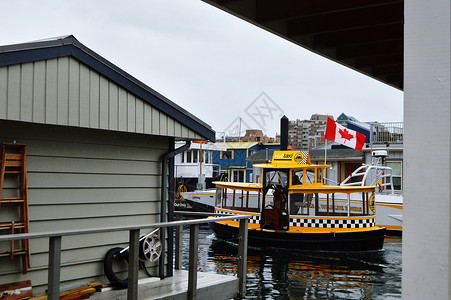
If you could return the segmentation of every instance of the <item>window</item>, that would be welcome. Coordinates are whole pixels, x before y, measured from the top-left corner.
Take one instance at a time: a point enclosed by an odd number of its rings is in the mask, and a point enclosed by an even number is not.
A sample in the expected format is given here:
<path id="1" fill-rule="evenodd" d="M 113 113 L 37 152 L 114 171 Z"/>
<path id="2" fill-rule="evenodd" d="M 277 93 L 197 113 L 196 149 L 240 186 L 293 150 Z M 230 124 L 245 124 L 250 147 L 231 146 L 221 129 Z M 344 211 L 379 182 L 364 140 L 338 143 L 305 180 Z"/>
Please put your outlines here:
<path id="1" fill-rule="evenodd" d="M 212 159 L 211 160 L 212 154 L 212 152 L 210 151 L 205 151 L 204 154 L 205 152 L 205 157 L 204 162 L 208 164 L 211 163 Z"/>
<path id="2" fill-rule="evenodd" d="M 221 152 L 221 159 L 233 159 L 234 153 L 234 151 L 232 150 L 229 150 Z"/>
<path id="3" fill-rule="evenodd" d="M 302 170 L 297 170 L 293 171 L 292 180 L 292 185 L 296 185 L 303 184 L 303 170 L 301 169 Z"/>
<path id="4" fill-rule="evenodd" d="M 232 170 L 232 181 L 235 182 L 245 182 L 244 177 L 244 170 Z"/>
<path id="5" fill-rule="evenodd" d="M 400 161 L 387 161 L 386 164 L 386 166 L 392 168 L 393 172 L 393 186 L 395 190 L 402 190 L 402 162 Z"/>
<path id="6" fill-rule="evenodd" d="M 306 179 L 305 184 L 311 184 L 315 183 L 315 169 L 306 169 Z"/>
<path id="7" fill-rule="evenodd" d="M 197 163 L 198 161 L 198 151 L 196 150 L 194 150 L 192 151 L 193 155 L 193 163 Z"/>
<path id="8" fill-rule="evenodd" d="M 268 171 L 266 174 L 266 185 L 282 185 L 282 187 L 287 187 L 288 185 L 288 175 L 286 171 L 280 170 L 276 170 L 274 171 Z"/>
<path id="9" fill-rule="evenodd" d="M 186 161 L 187 163 L 191 163 L 192 161 L 192 151 L 190 150 L 186 152 L 186 157 L 187 155 Z"/>

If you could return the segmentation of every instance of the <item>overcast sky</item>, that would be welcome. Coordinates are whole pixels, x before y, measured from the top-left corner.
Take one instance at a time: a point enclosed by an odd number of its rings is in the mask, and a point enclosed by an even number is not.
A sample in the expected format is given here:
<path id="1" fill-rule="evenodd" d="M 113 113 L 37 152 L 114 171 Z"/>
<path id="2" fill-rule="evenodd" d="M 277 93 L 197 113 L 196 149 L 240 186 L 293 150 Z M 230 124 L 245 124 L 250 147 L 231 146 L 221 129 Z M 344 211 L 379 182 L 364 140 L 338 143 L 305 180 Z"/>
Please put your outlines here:
<path id="1" fill-rule="evenodd" d="M 394 122 L 403 120 L 403 92 L 321 57 L 287 41 L 198 0 L 167 0 L 101 1 L 85 0 L 69 1 L 27 0 L 2 1 L 2 16 L 0 20 L 0 45 L 12 44 L 72 34 L 83 44 L 207 123 L 216 131 L 232 133 L 240 123 L 242 128 L 263 129 L 270 137 L 279 131 L 279 118 L 283 113 L 290 119 L 309 119 L 313 113 L 332 114 L 335 118 L 343 112 L 362 121 Z"/>

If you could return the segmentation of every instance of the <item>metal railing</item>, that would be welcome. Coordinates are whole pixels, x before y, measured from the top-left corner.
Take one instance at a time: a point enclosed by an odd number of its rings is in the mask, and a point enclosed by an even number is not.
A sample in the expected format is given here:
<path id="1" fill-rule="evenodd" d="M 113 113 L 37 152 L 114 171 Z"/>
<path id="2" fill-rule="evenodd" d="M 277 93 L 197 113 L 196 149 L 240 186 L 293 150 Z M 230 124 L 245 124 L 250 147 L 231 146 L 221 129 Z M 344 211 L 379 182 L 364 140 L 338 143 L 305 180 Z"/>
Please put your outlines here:
<path id="1" fill-rule="evenodd" d="M 138 225 L 74 230 L 36 233 L 29 233 L 0 236 L 0 242 L 13 241 L 17 240 L 43 238 L 49 238 L 48 292 L 48 299 L 59 299 L 60 289 L 61 247 L 62 237 L 87 234 L 123 231 L 129 231 L 129 262 L 127 299 L 138 300 L 138 278 L 139 238 L 141 229 L 176 227 L 176 269 L 181 269 L 181 239 L 183 226 L 190 225 L 190 240 L 188 278 L 188 299 L 196 299 L 197 279 L 198 241 L 199 225 L 217 221 L 236 220 L 240 220 L 239 235 L 238 269 L 239 287 L 239 292 L 244 296 L 246 283 L 248 218 L 251 216 L 243 215 L 236 215 L 228 217 L 206 218 L 200 219 Z"/>
<path id="2" fill-rule="evenodd" d="M 392 168 L 388 167 L 363 165 L 352 172 L 339 186 L 371 186 L 376 185 L 376 176 L 369 185 L 366 181 L 369 175 L 372 170 L 382 172 L 379 176 L 381 181 L 381 186 L 385 188 L 385 187 L 389 187 L 390 194 L 394 194 L 393 179 L 392 180 L 393 173 Z M 356 182 L 352 182 L 352 178 L 358 178 Z"/>
<path id="3" fill-rule="evenodd" d="M 372 132 L 371 143 L 403 143 L 403 137 L 404 131 L 403 126 L 403 122 L 394 122 L 380 123 L 376 122 L 370 124 L 370 132 Z"/>

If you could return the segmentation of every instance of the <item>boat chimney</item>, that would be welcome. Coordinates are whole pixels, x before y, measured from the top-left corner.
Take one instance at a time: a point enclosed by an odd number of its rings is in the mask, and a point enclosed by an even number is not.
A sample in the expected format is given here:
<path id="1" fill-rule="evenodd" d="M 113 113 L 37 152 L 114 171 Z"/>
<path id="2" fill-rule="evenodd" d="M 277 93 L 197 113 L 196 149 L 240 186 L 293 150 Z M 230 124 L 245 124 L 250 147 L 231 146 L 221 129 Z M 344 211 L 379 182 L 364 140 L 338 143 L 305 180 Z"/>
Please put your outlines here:
<path id="1" fill-rule="evenodd" d="M 280 128 L 281 132 L 280 137 L 280 150 L 287 150 L 288 146 L 288 119 L 285 115 L 283 116 L 282 117 L 280 123 Z"/>
<path id="2" fill-rule="evenodd" d="M 287 150 L 288 148 L 288 119 L 284 114 L 282 118 L 280 118 L 280 150 Z"/>

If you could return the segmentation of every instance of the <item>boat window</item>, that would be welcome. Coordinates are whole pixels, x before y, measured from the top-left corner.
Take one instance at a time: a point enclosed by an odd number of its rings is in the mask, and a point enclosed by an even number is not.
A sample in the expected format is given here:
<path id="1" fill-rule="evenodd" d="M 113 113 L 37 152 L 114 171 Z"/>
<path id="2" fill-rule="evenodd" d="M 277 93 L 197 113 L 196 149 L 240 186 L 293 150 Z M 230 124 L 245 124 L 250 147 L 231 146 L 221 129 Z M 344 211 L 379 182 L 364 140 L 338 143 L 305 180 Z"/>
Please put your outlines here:
<path id="1" fill-rule="evenodd" d="M 320 168 L 316 169 L 317 171 L 317 181 L 315 182 L 320 183 L 322 182 L 322 171 L 324 171 Z"/>
<path id="2" fill-rule="evenodd" d="M 277 190 L 282 193 L 282 197 L 280 197 L 286 201 L 283 202 L 287 203 L 286 198 L 288 191 L 288 174 L 289 174 L 287 170 L 270 170 L 265 173 L 263 194 L 263 198 L 262 209 L 273 208 L 275 204 L 274 194 Z"/>
<path id="3" fill-rule="evenodd" d="M 292 176 L 292 185 L 296 185 L 303 184 L 303 171 L 302 169 L 300 170 L 294 170 Z"/>
<path id="4" fill-rule="evenodd" d="M 392 174 L 393 184 L 395 190 L 402 190 L 402 162 L 400 161 L 388 161 L 390 162 L 386 162 L 386 166 L 392 168 L 393 172 Z"/>
<path id="5" fill-rule="evenodd" d="M 305 184 L 311 184 L 315 183 L 315 169 L 313 168 L 308 168 L 310 169 L 306 169 L 306 175 Z"/>
<path id="6" fill-rule="evenodd" d="M 374 214 L 374 199 L 372 202 L 372 193 L 355 193 L 349 194 L 337 192 L 338 193 L 326 194 L 320 193 L 315 195 L 312 205 L 315 209 L 315 216 L 363 216 L 371 214 Z"/>
<path id="7" fill-rule="evenodd" d="M 297 193 L 293 193 L 291 194 L 290 195 L 290 214 L 295 215 L 308 215 L 309 213 L 309 207 L 311 203 L 312 198 L 312 194 Z"/>
<path id="8" fill-rule="evenodd" d="M 190 150 L 186 152 L 186 157 L 187 155 L 186 161 L 187 163 L 191 163 L 192 161 L 192 151 Z"/>
<path id="9" fill-rule="evenodd" d="M 270 171 L 266 173 L 266 186 L 274 184 L 275 185 L 280 185 L 283 187 L 287 187 L 288 183 L 288 177 L 287 172 L 279 170 L 275 170 L 277 171 Z"/>

